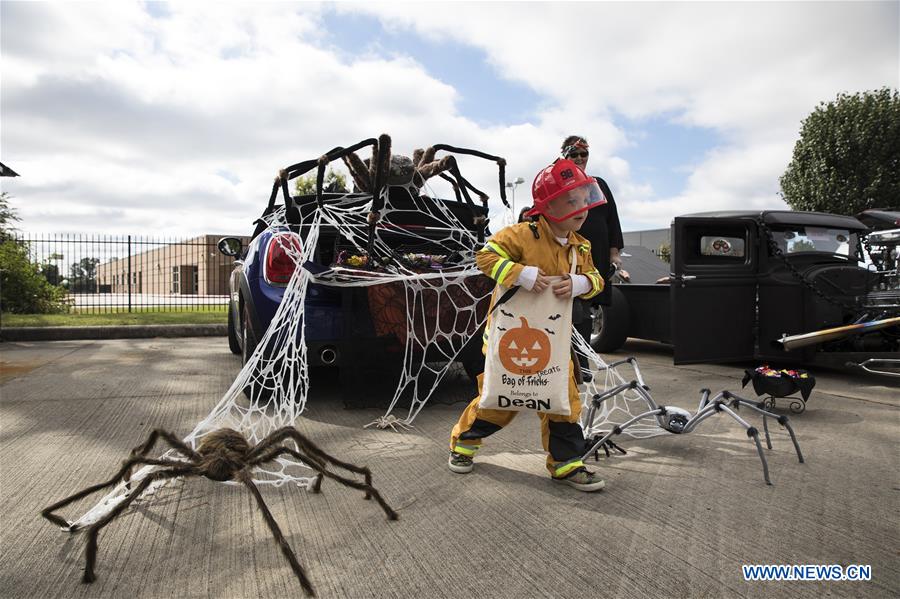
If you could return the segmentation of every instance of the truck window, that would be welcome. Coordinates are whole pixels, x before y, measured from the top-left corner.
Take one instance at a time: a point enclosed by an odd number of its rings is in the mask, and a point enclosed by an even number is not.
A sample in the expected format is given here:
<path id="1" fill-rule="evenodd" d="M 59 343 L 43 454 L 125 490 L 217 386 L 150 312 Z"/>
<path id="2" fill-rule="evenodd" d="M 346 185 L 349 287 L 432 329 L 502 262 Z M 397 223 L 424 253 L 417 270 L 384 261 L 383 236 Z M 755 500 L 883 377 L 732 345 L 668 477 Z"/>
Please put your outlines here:
<path id="1" fill-rule="evenodd" d="M 685 265 L 706 265 L 743 264 L 747 263 L 748 240 L 750 235 L 748 227 L 742 223 L 734 224 L 716 223 L 715 225 L 701 224 L 687 226 L 684 231 L 685 235 L 683 247 L 685 251 Z"/>
<path id="2" fill-rule="evenodd" d="M 856 258 L 856 234 L 852 234 L 846 229 L 835 229 L 822 227 L 800 226 L 793 226 L 773 230 L 773 236 L 780 249 L 787 254 L 791 254 L 807 252 L 822 252 Z"/>
<path id="3" fill-rule="evenodd" d="M 700 238 L 700 255 L 705 256 L 738 257 L 744 257 L 745 253 L 745 240 L 742 238 L 718 236 L 704 236 Z"/>

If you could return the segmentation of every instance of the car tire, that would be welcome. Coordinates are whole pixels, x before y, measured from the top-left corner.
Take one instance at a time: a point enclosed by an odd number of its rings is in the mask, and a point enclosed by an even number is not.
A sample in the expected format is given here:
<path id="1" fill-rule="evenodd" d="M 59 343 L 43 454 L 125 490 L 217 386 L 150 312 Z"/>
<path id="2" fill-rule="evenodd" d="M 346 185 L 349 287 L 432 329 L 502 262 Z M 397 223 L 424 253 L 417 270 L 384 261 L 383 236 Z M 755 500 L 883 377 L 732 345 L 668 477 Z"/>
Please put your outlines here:
<path id="1" fill-rule="evenodd" d="M 242 349 L 237 334 L 234 323 L 234 305 L 229 301 L 228 312 L 228 323 L 227 325 L 228 341 L 229 348 L 232 353 L 236 355 L 242 355 Z"/>
<path id="2" fill-rule="evenodd" d="M 252 328 L 249 309 L 245 303 L 242 308 L 241 329 L 241 346 L 242 365 L 246 366 L 250 358 L 256 350 L 258 341 Z M 254 372 L 251 379 L 242 391 L 245 396 L 252 401 L 255 397 L 261 403 L 267 402 L 271 396 L 271 390 L 264 389 L 256 389 L 259 385 L 253 382 L 256 377 L 256 372 Z"/>
<path id="3" fill-rule="evenodd" d="M 256 350 L 257 341 L 250 322 L 250 314 L 246 304 L 242 307 L 241 330 L 241 346 L 242 364 L 246 364 L 249 359 Z"/>
<path id="4" fill-rule="evenodd" d="M 255 351 L 260 341 L 252 328 L 249 309 L 245 303 L 242 311 L 243 317 L 241 322 L 242 346 L 242 363 L 244 367 Z M 242 390 L 244 396 L 258 404 L 267 404 L 271 399 L 276 391 L 272 387 L 264 386 L 257 382 L 259 370 L 257 366 L 252 374 L 249 382 Z M 266 364 L 265 369 L 271 368 L 274 373 L 282 373 L 282 377 L 275 376 L 280 381 L 282 396 L 291 396 L 296 402 L 295 390 L 287 389 L 287 380 L 299 381 L 300 373 L 299 365 L 294 364 L 292 376 L 283 372 L 284 366 L 280 360 L 275 364 Z M 269 350 L 263 349 L 263 364 L 270 358 L 268 353 L 271 349 L 271 339 Z M 275 383 L 269 373 L 268 380 L 270 385 Z"/>
<path id="5" fill-rule="evenodd" d="M 611 305 L 600 305 L 592 310 L 594 322 L 591 344 L 595 351 L 606 353 L 613 352 L 621 348 L 627 339 L 628 335 L 630 315 L 630 310 L 627 300 L 622 292 L 614 286 L 611 290 Z"/>

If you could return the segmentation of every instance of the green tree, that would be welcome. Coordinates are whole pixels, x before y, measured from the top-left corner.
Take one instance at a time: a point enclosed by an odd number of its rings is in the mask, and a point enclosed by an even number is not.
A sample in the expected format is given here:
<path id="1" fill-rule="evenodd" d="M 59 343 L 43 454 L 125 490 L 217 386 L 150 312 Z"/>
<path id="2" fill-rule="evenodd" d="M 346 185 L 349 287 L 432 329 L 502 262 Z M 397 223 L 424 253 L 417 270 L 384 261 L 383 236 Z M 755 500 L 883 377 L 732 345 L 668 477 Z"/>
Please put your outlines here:
<path id="1" fill-rule="evenodd" d="M 10 196 L 3 191 L 0 195 L 0 311 L 19 313 L 46 313 L 66 311 L 65 290 L 50 283 L 42 273 L 39 265 L 33 263 L 30 258 L 28 244 L 14 238 L 12 223 L 20 220 L 9 203 Z"/>
<path id="2" fill-rule="evenodd" d="M 70 291 L 74 292 L 93 293 L 97 291 L 96 286 L 96 268 L 100 261 L 98 258 L 86 257 L 77 262 L 71 264 L 70 271 Z"/>
<path id="3" fill-rule="evenodd" d="M 802 240 L 802 239 L 789 243 L 789 251 L 793 253 L 800 252 L 806 252 L 815 251 L 815 244 L 808 240 Z"/>
<path id="4" fill-rule="evenodd" d="M 66 311 L 67 307 L 65 300 L 66 292 L 60 287 L 51 284 L 42 274 L 39 266 L 30 261 L 28 245 L 10 237 L 5 237 L 0 244 L 0 311 L 17 313 L 53 313 Z"/>
<path id="5" fill-rule="evenodd" d="M 64 259 L 64 255 L 57 252 L 53 252 L 47 257 L 40 267 L 43 276 L 53 285 L 61 285 L 63 278 L 61 275 L 58 263 Z"/>
<path id="6" fill-rule="evenodd" d="M 10 236 L 15 228 L 12 224 L 19 220 L 19 219 L 14 210 L 9 204 L 10 195 L 6 192 L 0 192 L 0 239 L 5 239 Z"/>
<path id="7" fill-rule="evenodd" d="M 331 169 L 328 169 L 323 180 L 323 190 L 327 192 L 348 193 L 346 176 Z M 316 172 L 311 173 L 297 178 L 295 182 L 295 191 L 297 195 L 310 195 L 316 193 Z"/>
<path id="8" fill-rule="evenodd" d="M 791 162 L 780 179 L 781 195 L 793 209 L 821 211 L 850 215 L 872 208 L 896 206 L 900 200 L 900 95 L 897 90 L 883 89 L 853 94 L 839 94 L 835 101 L 821 104 L 803 121 Z"/>
<path id="9" fill-rule="evenodd" d="M 657 252 L 659 259 L 667 263 L 671 262 L 671 245 L 667 242 L 659 245 Z"/>
<path id="10" fill-rule="evenodd" d="M 57 265 L 52 264 L 48 262 L 46 262 L 40 265 L 39 269 L 42 275 L 51 285 L 60 285 L 60 280 L 59 269 Z"/>

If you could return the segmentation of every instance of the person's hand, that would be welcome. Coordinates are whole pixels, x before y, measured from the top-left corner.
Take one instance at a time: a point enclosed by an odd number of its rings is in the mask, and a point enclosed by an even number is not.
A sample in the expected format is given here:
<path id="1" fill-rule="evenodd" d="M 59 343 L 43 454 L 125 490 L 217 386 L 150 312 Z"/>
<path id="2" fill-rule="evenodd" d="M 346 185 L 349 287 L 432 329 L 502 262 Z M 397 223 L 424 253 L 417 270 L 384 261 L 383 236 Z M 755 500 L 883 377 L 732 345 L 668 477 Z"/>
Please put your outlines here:
<path id="1" fill-rule="evenodd" d="M 548 276 L 546 276 L 542 270 L 538 268 L 538 274 L 534 284 L 531 291 L 535 293 L 541 293 L 550 286 L 551 280 Z"/>
<path id="2" fill-rule="evenodd" d="M 558 297 L 563 298 L 571 297 L 572 293 L 573 285 L 571 276 L 566 276 L 562 279 L 554 283 L 552 286 L 553 293 Z"/>
<path id="3" fill-rule="evenodd" d="M 630 275 L 627 271 L 623 269 L 622 264 L 621 258 L 617 255 L 610 261 L 615 268 L 615 273 L 625 282 L 630 282 Z"/>

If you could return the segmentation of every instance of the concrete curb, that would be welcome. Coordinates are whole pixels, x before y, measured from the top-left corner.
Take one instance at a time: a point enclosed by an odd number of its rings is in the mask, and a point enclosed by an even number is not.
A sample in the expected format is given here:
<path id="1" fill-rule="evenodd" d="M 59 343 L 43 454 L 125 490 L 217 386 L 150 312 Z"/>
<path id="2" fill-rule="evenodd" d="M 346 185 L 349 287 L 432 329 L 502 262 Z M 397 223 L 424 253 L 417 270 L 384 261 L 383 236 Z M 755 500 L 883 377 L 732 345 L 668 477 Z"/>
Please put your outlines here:
<path id="1" fill-rule="evenodd" d="M 227 324 L 196 324 L 194 325 L 145 325 L 123 326 L 85 326 L 41 327 L 5 327 L 0 330 L 0 338 L 4 341 L 40 341 L 131 338 L 227 336 Z"/>

